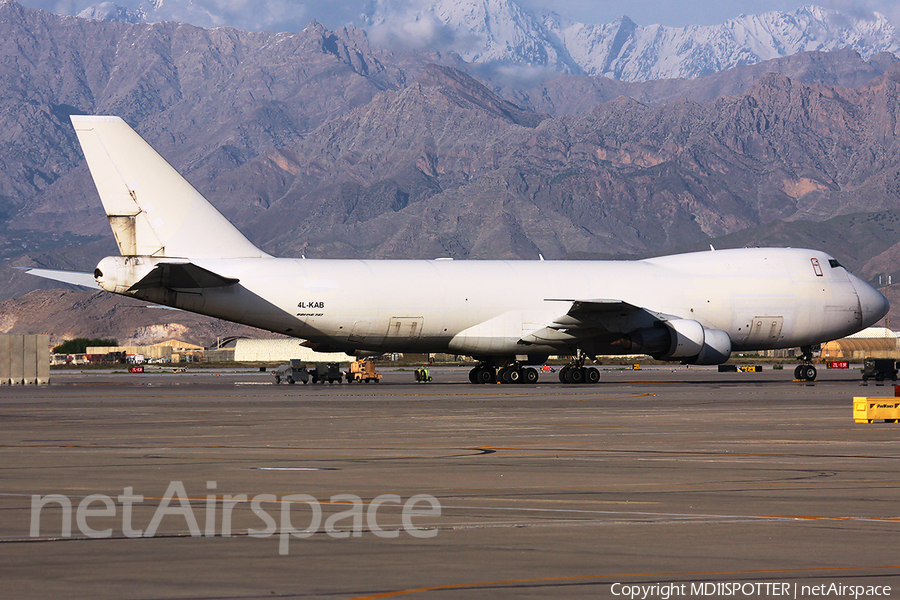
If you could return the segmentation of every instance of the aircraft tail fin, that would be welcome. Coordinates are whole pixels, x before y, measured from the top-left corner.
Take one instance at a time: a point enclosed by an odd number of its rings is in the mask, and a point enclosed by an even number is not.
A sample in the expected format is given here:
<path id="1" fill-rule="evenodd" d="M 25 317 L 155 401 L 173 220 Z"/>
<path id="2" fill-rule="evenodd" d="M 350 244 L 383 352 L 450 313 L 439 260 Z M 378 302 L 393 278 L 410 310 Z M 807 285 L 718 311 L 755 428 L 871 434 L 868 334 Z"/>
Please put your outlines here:
<path id="1" fill-rule="evenodd" d="M 91 173 L 122 255 L 145 255 L 161 257 L 200 258 L 224 258 L 263 257 L 267 255 L 255 246 L 122 119 L 114 116 L 70 116 Z"/>

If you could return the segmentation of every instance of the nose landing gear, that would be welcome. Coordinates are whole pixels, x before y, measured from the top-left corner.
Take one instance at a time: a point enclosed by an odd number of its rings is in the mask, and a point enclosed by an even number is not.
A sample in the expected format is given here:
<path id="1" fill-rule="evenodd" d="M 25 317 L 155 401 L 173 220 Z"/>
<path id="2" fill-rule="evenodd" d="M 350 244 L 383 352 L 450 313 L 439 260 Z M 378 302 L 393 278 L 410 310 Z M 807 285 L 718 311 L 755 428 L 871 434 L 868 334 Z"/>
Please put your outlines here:
<path id="1" fill-rule="evenodd" d="M 794 371 L 794 378 L 798 380 L 811 382 L 816 380 L 817 376 L 817 370 L 812 364 L 813 355 L 812 354 L 812 346 L 802 346 L 800 360 L 804 363 L 796 367 Z"/>
<path id="2" fill-rule="evenodd" d="M 817 372 L 816 368 L 812 365 L 798 365 L 794 371 L 794 375 L 795 379 L 805 381 L 815 381 L 817 376 Z"/>

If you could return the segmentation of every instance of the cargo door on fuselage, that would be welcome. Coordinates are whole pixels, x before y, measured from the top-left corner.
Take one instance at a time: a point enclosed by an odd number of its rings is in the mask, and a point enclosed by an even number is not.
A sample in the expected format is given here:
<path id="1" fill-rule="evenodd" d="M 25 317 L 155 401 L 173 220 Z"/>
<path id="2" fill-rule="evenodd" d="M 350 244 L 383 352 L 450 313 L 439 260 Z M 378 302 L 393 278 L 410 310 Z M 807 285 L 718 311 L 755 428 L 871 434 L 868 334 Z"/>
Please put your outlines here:
<path id="1" fill-rule="evenodd" d="M 424 323 L 424 317 L 419 316 L 415 317 L 391 317 L 383 344 L 387 347 L 391 347 L 412 341 L 418 340 L 421 336 Z"/>
<path id="2" fill-rule="evenodd" d="M 744 346 L 751 348 L 768 348 L 775 347 L 780 339 L 785 319 L 781 316 L 755 316 L 750 325 L 750 330 L 749 334 L 744 342 Z"/>
<path id="3" fill-rule="evenodd" d="M 371 321 L 356 321 L 354 324 L 348 339 L 349 342 L 362 343 L 368 341 L 373 337 L 371 333 Z"/>

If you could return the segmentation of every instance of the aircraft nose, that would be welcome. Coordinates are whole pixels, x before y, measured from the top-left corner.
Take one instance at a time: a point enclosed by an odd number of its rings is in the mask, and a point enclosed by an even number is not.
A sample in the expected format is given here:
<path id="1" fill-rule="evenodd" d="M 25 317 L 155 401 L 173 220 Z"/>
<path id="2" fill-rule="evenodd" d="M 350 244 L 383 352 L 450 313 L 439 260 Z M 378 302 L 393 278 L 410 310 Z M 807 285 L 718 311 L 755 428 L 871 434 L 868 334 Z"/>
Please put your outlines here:
<path id="1" fill-rule="evenodd" d="M 854 275 L 849 274 L 850 280 L 857 293 L 859 299 L 862 318 L 862 327 L 870 327 L 886 315 L 889 309 L 889 303 L 885 296 L 875 289 Z"/>

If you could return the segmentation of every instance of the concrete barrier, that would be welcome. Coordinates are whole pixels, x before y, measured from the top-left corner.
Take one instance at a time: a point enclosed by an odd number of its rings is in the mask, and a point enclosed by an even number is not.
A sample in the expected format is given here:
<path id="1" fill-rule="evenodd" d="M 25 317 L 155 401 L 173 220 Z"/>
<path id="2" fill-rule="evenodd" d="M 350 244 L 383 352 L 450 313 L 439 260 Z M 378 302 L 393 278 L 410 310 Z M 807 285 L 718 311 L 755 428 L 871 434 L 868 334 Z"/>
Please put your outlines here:
<path id="1" fill-rule="evenodd" d="M 0 335 L 0 385 L 26 385 L 45 384 L 49 383 L 50 369 L 49 333 L 36 335 Z"/>
<path id="2" fill-rule="evenodd" d="M 9 385 L 11 377 L 10 375 L 11 371 L 11 336 L 7 335 L 0 335 L 0 385 Z"/>

